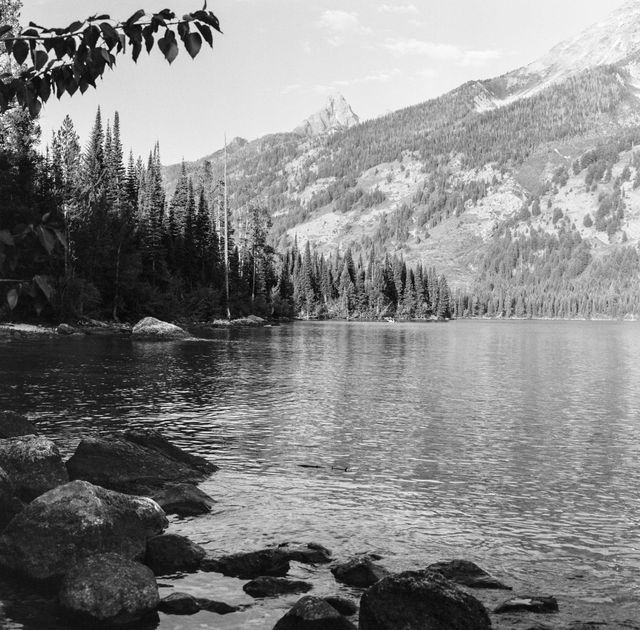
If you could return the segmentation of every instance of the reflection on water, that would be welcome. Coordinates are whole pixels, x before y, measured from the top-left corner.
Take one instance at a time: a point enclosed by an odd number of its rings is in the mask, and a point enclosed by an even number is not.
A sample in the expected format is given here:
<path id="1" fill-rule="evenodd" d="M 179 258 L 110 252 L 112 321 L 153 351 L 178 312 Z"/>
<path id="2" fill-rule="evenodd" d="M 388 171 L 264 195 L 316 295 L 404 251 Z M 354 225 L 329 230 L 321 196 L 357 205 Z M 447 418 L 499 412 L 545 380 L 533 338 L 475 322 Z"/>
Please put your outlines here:
<path id="1" fill-rule="evenodd" d="M 173 527 L 214 551 L 236 551 L 290 539 L 314 540 L 330 546 L 338 556 L 371 549 L 384 554 L 389 568 L 417 567 L 444 557 L 472 558 L 519 587 L 541 588 L 560 596 L 564 608 L 581 619 L 635 620 L 640 612 L 636 591 L 640 570 L 637 499 L 640 482 L 640 326 L 634 324 L 543 322 L 461 322 L 444 325 L 313 323 L 238 331 L 219 331 L 206 341 L 157 344 L 104 339 L 0 341 L 0 405 L 33 415 L 41 428 L 70 452 L 82 433 L 132 426 L 158 427 L 181 445 L 218 463 L 222 469 L 202 486 L 219 501 L 213 515 L 174 522 Z M 293 598 L 265 601 L 239 615 L 215 618 L 218 628 L 270 628 Z M 239 604 L 248 601 L 236 580 L 201 574 L 177 581 L 178 588 Z M 197 628 L 213 618 L 206 612 L 189 619 L 162 617 L 161 629 Z M 330 573 L 313 571 L 317 591 L 336 592 Z M 308 578 L 310 570 L 297 565 L 295 575 Z M 323 468 L 300 468 L 303 463 Z"/>

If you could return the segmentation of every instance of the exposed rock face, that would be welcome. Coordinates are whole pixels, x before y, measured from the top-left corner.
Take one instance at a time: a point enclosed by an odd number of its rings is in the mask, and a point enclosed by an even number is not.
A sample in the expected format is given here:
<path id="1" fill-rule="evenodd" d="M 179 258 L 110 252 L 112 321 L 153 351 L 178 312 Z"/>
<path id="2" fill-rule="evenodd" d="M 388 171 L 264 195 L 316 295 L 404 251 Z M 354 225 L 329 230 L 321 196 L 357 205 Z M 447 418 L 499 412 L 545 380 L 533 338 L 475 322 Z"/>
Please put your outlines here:
<path id="1" fill-rule="evenodd" d="M 182 483 L 184 484 L 172 484 L 154 493 L 152 497 L 162 508 L 168 514 L 175 514 L 181 516 L 194 516 L 209 513 L 215 503 L 214 499 L 192 484 Z"/>
<path id="2" fill-rule="evenodd" d="M 238 553 L 216 558 L 206 558 L 201 565 L 201 570 L 221 573 L 227 576 L 236 577 L 243 579 L 251 579 L 263 576 L 270 576 L 283 577 L 288 573 L 290 566 L 289 561 L 285 555 L 277 549 L 270 548 L 246 553 Z"/>
<path id="3" fill-rule="evenodd" d="M 192 572 L 197 571 L 203 559 L 206 555 L 206 550 L 183 536 L 171 534 L 164 534 L 148 540 L 145 558 L 145 564 L 151 568 L 155 575 L 167 575 L 182 572 Z"/>
<path id="4" fill-rule="evenodd" d="M 329 596 L 321 598 L 337 610 L 341 614 L 345 616 L 351 616 L 356 614 L 358 610 L 356 603 L 349 599 L 337 596 Z"/>
<path id="5" fill-rule="evenodd" d="M 341 94 L 336 94 L 329 97 L 326 104 L 322 109 L 311 116 L 298 126 L 294 131 L 294 133 L 305 136 L 314 136 L 337 130 L 346 129 L 359 124 L 359 117 L 355 114 L 346 100 Z"/>
<path id="6" fill-rule="evenodd" d="M 149 494 L 168 483 L 189 482 L 197 482 L 203 479 L 205 466 L 200 464 L 196 467 L 183 458 L 177 459 L 168 453 L 168 448 L 164 450 L 159 447 L 144 446 L 131 440 L 131 433 L 125 436 L 93 437 L 83 439 L 67 463 L 70 479 L 81 479 L 113 490 L 138 494 Z M 192 457 L 168 443 L 158 434 L 159 438 L 168 445 L 185 456 Z M 213 465 L 205 462 L 210 469 L 216 469 Z"/>
<path id="7" fill-rule="evenodd" d="M 454 560 L 447 562 L 440 562 L 429 565 L 426 569 L 440 573 L 445 577 L 459 584 L 474 588 L 496 589 L 511 590 L 511 587 L 507 586 L 492 576 L 474 563 L 466 560 Z"/>
<path id="8" fill-rule="evenodd" d="M 116 625 L 129 624 L 154 614 L 159 602 L 158 586 L 152 572 L 147 567 L 115 553 L 106 553 L 84 559 L 69 571 L 62 583 L 59 595 L 59 602 L 64 611 L 84 622 L 84 627 L 94 627 L 93 623 Z"/>
<path id="9" fill-rule="evenodd" d="M 480 602 L 460 589 L 440 574 L 429 571 L 418 571 L 392 575 L 383 579 L 366 591 L 361 598 L 359 624 L 360 630 L 396 630 L 400 627 L 404 630 L 490 630 L 491 624 L 487 611 Z"/>
<path id="10" fill-rule="evenodd" d="M 356 630 L 355 626 L 332 606 L 322 599 L 310 596 L 305 596 L 296 603 L 274 626 L 273 630 Z"/>
<path id="11" fill-rule="evenodd" d="M 321 545 L 314 543 L 303 544 L 297 543 L 283 543 L 278 546 L 278 550 L 285 554 L 289 560 L 307 564 L 322 564 L 332 562 L 332 556 L 331 551 Z"/>
<path id="12" fill-rule="evenodd" d="M 38 431 L 35 427 L 27 418 L 20 414 L 9 411 L 2 411 L 0 414 L 0 439 L 3 439 L 28 435 L 37 435 Z"/>
<path id="13" fill-rule="evenodd" d="M 0 465 L 8 475 L 14 487 L 15 494 L 24 501 L 29 501 L 47 491 L 68 481 L 68 475 L 58 449 L 54 443 L 45 438 L 32 435 L 17 437 L 0 440 Z"/>
<path id="14" fill-rule="evenodd" d="M 243 590 L 251 596 L 256 598 L 267 597 L 271 597 L 285 594 L 307 592 L 312 589 L 312 585 L 308 582 L 277 577 L 267 576 L 261 576 L 250 581 L 243 586 Z"/>
<path id="15" fill-rule="evenodd" d="M 141 497 L 132 497 L 98 487 L 84 481 L 74 481 L 53 489 L 34 500 L 13 518 L 0 537 L 0 565 L 34 579 L 45 579 L 62 577 L 85 556 L 114 551 L 129 559 L 142 559 L 145 555 L 147 538 L 161 532 L 168 524 L 165 514 L 154 501 Z"/>
<path id="16" fill-rule="evenodd" d="M 184 330 L 176 325 L 165 322 L 152 317 L 146 317 L 138 322 L 132 329 L 132 334 L 133 338 L 149 340 L 171 340 L 188 338 L 190 335 Z"/>
<path id="17" fill-rule="evenodd" d="M 504 602 L 493 611 L 498 614 L 504 613 L 521 612 L 544 613 L 553 613 L 559 610 L 557 600 L 551 596 L 521 596 L 523 597 L 512 598 Z"/>
<path id="18" fill-rule="evenodd" d="M 367 556 L 356 556 L 343 563 L 337 564 L 330 569 L 336 580 L 347 585 L 359 587 L 369 587 L 390 574 L 385 568 L 375 563 Z"/>

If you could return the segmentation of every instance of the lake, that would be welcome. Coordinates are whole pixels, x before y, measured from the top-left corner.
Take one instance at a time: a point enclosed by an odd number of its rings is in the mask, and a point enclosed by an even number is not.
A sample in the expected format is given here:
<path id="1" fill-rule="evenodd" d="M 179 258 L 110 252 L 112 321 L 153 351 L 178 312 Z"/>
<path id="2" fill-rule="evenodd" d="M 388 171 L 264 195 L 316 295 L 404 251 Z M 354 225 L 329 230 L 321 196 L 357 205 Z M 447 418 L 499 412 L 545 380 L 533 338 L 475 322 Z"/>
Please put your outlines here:
<path id="1" fill-rule="evenodd" d="M 465 321 L 442 324 L 313 322 L 254 329 L 215 331 L 202 341 L 151 343 L 112 338 L 0 340 L 0 408 L 25 412 L 69 455 L 83 433 L 135 426 L 157 428 L 181 446 L 213 460 L 222 469 L 200 486 L 218 501 L 211 515 L 172 521 L 172 531 L 188 535 L 213 553 L 249 550 L 289 540 L 322 542 L 341 558 L 355 552 L 374 551 L 384 556 L 383 564 L 393 570 L 422 567 L 434 561 L 459 557 L 473 560 L 521 592 L 554 594 L 560 599 L 560 621 L 609 621 L 612 627 L 634 627 L 640 616 L 640 520 L 637 513 L 640 482 L 640 324 L 606 322 L 516 321 Z M 161 630 L 209 627 L 269 629 L 299 595 L 258 602 L 246 611 L 223 617 L 204 612 L 192 617 L 161 616 Z M 238 605 L 254 601 L 242 592 L 240 580 L 202 573 L 178 579 L 160 579 L 162 596 L 176 589 Z M 327 569 L 294 565 L 292 576 L 313 580 L 316 593 L 357 593 L 336 584 Z M 8 628 L 43 628 L 36 614 L 17 605 Z M 506 594 L 477 594 L 490 606 Z"/>

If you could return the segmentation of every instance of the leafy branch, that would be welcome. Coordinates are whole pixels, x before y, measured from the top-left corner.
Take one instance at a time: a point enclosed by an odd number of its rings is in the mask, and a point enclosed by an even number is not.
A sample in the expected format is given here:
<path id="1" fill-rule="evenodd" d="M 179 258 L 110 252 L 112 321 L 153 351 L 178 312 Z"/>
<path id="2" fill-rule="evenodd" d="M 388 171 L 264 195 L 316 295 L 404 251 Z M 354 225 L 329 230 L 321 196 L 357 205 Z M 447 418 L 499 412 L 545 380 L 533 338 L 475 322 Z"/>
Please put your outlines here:
<path id="1" fill-rule="evenodd" d="M 0 113 L 6 111 L 14 101 L 28 110 L 32 117 L 37 116 L 43 104 L 54 94 L 59 100 L 65 92 L 72 96 L 78 91 L 84 93 L 90 87 L 96 87 L 96 80 L 102 77 L 107 68 L 113 68 L 118 54 L 126 54 L 129 46 L 132 59 L 136 62 L 144 46 L 148 54 L 156 44 L 169 64 L 174 61 L 179 51 L 178 37 L 191 58 L 195 58 L 201 50 L 203 40 L 213 48 L 213 30 L 222 33 L 218 18 L 206 8 L 206 1 L 203 9 L 189 13 L 177 19 L 175 13 L 168 9 L 147 15 L 144 10 L 138 10 L 125 21 L 117 22 L 107 14 L 94 15 L 82 21 L 76 21 L 65 28 L 48 28 L 30 22 L 28 29 L 16 34 L 11 25 L 0 25 L 0 55 L 3 49 L 21 67 L 17 73 L 5 72 L 0 75 Z"/>

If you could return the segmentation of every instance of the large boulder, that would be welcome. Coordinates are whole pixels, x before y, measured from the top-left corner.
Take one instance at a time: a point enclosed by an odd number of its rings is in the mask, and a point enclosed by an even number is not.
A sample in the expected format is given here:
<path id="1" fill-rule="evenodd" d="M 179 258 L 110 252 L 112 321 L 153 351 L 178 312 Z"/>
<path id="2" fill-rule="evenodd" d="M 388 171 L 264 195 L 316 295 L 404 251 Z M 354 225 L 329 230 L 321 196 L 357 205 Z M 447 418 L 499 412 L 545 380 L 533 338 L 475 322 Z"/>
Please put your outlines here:
<path id="1" fill-rule="evenodd" d="M 278 549 L 287 556 L 289 560 L 307 564 L 323 564 L 331 562 L 333 558 L 330 550 L 317 543 L 293 543 L 287 542 L 279 545 Z"/>
<path id="2" fill-rule="evenodd" d="M 170 484 L 163 488 L 153 493 L 152 497 L 162 508 L 168 514 L 175 514 L 181 516 L 195 516 L 209 513 L 216 501 L 193 484 L 185 483 L 179 484 Z"/>
<path id="3" fill-rule="evenodd" d="M 8 475 L 14 487 L 15 494 L 24 501 L 29 501 L 49 490 L 67 482 L 69 478 L 59 451 L 55 444 L 46 438 L 33 435 L 27 435 L 13 438 L 0 439 L 0 465 Z"/>
<path id="4" fill-rule="evenodd" d="M 84 559 L 69 571 L 63 580 L 59 594 L 59 602 L 64 612 L 76 618 L 86 628 L 102 625 L 121 625 L 130 624 L 156 614 L 159 601 L 158 587 L 154 575 L 148 567 L 115 553 L 106 553 Z"/>
<path id="5" fill-rule="evenodd" d="M 67 469 L 71 479 L 81 479 L 120 492 L 139 494 L 152 494 L 167 483 L 198 482 L 205 477 L 205 465 L 199 464 L 197 468 L 182 457 L 178 459 L 166 450 L 156 447 L 144 446 L 131 440 L 124 435 L 102 437 L 87 437 L 80 442 L 74 454 L 67 462 Z M 182 450 L 173 447 L 182 454 L 187 455 Z M 212 469 L 216 468 L 206 462 Z"/>
<path id="6" fill-rule="evenodd" d="M 14 495 L 14 488 L 10 478 L 4 470 L 0 467 L 0 532 L 23 507 L 20 501 Z"/>
<path id="7" fill-rule="evenodd" d="M 243 589 L 246 593 L 255 598 L 273 597 L 278 595 L 307 592 L 312 589 L 312 584 L 299 580 L 293 580 L 280 577 L 266 576 L 262 576 L 252 580 L 244 585 Z"/>
<path id="8" fill-rule="evenodd" d="M 349 586 L 362 587 L 368 587 L 374 584 L 383 578 L 389 575 L 389 572 L 382 566 L 373 562 L 368 555 L 352 557 L 345 562 L 334 565 L 331 570 L 336 580 Z"/>
<path id="9" fill-rule="evenodd" d="M 190 338 L 190 335 L 185 330 L 173 324 L 151 317 L 146 317 L 138 322 L 132 329 L 132 334 L 133 338 L 149 340 L 169 340 Z"/>
<path id="10" fill-rule="evenodd" d="M 511 590 L 511 588 L 498 580 L 474 563 L 466 560 L 453 560 L 446 562 L 440 562 L 429 565 L 427 569 L 441 574 L 445 577 L 459 584 L 474 588 Z"/>
<path id="11" fill-rule="evenodd" d="M 28 435 L 37 435 L 38 432 L 34 425 L 23 415 L 10 411 L 0 411 L 0 439 L 3 439 Z"/>
<path id="12" fill-rule="evenodd" d="M 298 601 L 274 626 L 273 630 L 357 630 L 355 626 L 332 606 L 322 599 L 310 596 L 305 596 Z"/>
<path id="13" fill-rule="evenodd" d="M 459 588 L 440 574 L 426 570 L 397 574 L 386 577 L 363 593 L 360 604 L 359 630 L 396 630 L 400 627 L 404 630 L 490 630 L 491 624 L 487 611 L 479 601 Z"/>
<path id="14" fill-rule="evenodd" d="M 155 575 L 168 575 L 183 572 L 194 572 L 198 570 L 203 559 L 206 555 L 205 549 L 185 537 L 173 534 L 164 534 L 148 540 L 144 563 L 151 568 Z"/>
<path id="15" fill-rule="evenodd" d="M 157 504 L 148 498 L 128 496 L 96 486 L 84 481 L 73 481 L 52 490 L 35 499 L 10 521 L 0 537 L 0 565 L 34 579 L 44 580 L 62 577 L 84 557 L 105 552 L 116 552 L 129 559 L 143 559 L 146 549 L 147 538 L 162 532 L 168 524 L 165 514 Z"/>
<path id="16" fill-rule="evenodd" d="M 325 596 L 321 598 L 336 609 L 341 614 L 345 616 L 354 616 L 358 611 L 358 607 L 356 603 L 349 599 L 339 596 Z"/>
<path id="17" fill-rule="evenodd" d="M 205 558 L 200 567 L 202 571 L 217 572 L 232 577 L 236 577 L 249 580 L 261 576 L 269 576 L 284 577 L 291 567 L 288 558 L 278 548 L 268 548 L 252 552 L 233 554 L 216 558 Z"/>

